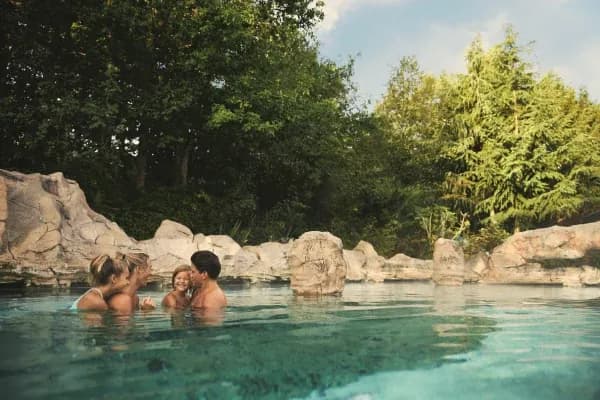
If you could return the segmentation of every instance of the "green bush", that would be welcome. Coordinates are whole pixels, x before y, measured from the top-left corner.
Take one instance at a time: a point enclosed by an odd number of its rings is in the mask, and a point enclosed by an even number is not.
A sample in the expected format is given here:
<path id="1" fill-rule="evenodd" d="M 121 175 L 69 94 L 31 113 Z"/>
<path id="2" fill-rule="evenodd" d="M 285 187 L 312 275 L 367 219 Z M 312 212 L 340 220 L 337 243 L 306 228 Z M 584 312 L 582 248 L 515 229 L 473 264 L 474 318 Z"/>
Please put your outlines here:
<path id="1" fill-rule="evenodd" d="M 464 250 L 466 254 L 475 254 L 481 251 L 490 251 L 494 248 L 502 243 L 510 234 L 500 226 L 496 224 L 490 224 L 490 225 L 483 227 L 478 233 L 468 236 Z"/>

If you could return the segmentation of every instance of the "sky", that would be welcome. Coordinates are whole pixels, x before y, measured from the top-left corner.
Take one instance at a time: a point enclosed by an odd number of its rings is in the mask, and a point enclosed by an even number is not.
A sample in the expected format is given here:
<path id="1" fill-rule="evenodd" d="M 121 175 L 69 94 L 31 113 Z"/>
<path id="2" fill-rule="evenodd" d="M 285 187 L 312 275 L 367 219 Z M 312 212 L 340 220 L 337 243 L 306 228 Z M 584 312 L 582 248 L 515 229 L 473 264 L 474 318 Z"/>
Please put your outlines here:
<path id="1" fill-rule="evenodd" d="M 503 41 L 506 26 L 511 25 L 518 34 L 520 44 L 525 45 L 533 41 L 531 54 L 525 56 L 539 74 L 553 72 L 560 76 L 566 84 L 576 89 L 585 88 L 593 101 L 600 102 L 600 1 L 596 0 L 324 0 L 325 17 L 316 30 L 321 56 L 344 65 L 351 57 L 355 59 L 354 81 L 360 97 L 372 106 L 382 98 L 393 71 L 403 56 L 415 56 L 422 70 L 432 74 L 465 72 L 465 51 L 479 33 L 486 49 Z"/>

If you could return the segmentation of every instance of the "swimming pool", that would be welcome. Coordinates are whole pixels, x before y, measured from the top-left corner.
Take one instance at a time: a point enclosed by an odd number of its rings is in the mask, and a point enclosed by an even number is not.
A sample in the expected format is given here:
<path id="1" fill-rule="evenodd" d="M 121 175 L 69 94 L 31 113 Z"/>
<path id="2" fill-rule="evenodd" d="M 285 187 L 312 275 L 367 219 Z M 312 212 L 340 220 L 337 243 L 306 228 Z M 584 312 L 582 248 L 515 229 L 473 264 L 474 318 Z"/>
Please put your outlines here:
<path id="1" fill-rule="evenodd" d="M 87 398 L 126 399 L 362 399 L 571 399 L 600 399 L 600 288 L 578 288 L 518 286 L 488 286 L 436 287 L 428 283 L 384 283 L 380 284 L 347 284 L 342 297 L 295 298 L 288 286 L 225 286 L 230 304 L 220 324 L 188 312 L 169 314 L 159 309 L 126 319 L 106 315 L 96 320 L 65 310 L 82 291 L 62 292 L 4 292 L 0 297 L 0 391 L 4 398 L 43 399 L 83 399 Z M 145 291 L 158 303 L 165 292 Z"/>

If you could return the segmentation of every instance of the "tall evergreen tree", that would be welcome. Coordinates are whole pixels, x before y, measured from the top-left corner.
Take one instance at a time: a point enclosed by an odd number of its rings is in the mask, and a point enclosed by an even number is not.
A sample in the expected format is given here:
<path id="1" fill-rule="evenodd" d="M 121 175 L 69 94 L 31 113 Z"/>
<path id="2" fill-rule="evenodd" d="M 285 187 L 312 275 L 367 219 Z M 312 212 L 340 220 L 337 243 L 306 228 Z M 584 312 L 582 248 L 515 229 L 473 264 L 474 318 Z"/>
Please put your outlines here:
<path id="1" fill-rule="evenodd" d="M 583 189 L 585 183 L 595 179 L 593 153 L 587 153 L 588 158 L 582 158 L 581 149 L 591 145 L 589 132 L 577 131 L 575 127 L 578 111 L 574 94 L 550 76 L 537 83 L 530 66 L 522 57 L 523 48 L 517 45 L 516 34 L 509 28 L 502 43 L 485 52 L 478 41 L 474 42 L 468 54 L 468 73 L 460 80 L 459 89 L 463 100 L 457 111 L 459 133 L 457 142 L 449 148 L 449 158 L 459 161 L 456 168 L 447 178 L 448 196 L 470 206 L 469 211 L 483 218 L 483 222 L 500 223 L 513 230 L 529 227 L 551 218 L 555 221 L 574 214 L 583 204 Z"/>

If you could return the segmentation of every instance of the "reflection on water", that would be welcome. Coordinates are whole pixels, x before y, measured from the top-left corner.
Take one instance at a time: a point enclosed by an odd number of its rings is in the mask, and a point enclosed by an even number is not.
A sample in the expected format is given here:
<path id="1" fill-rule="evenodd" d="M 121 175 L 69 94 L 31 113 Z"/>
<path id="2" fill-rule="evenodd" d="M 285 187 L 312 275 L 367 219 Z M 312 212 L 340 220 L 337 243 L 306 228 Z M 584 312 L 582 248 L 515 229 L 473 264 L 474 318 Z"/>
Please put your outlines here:
<path id="1" fill-rule="evenodd" d="M 560 398 L 569 390 L 569 398 L 594 398 L 600 389 L 597 377 L 600 370 L 600 290 L 507 286 L 436 287 L 422 283 L 399 284 L 348 284 L 342 296 L 315 298 L 294 297 L 287 286 L 226 288 L 230 305 L 224 315 L 207 315 L 199 312 L 154 310 L 129 317 L 63 311 L 78 293 L 22 297 L 6 295 L 0 297 L 0 386 L 5 394 L 20 398 L 156 398 L 160 399 L 337 398 L 474 398 L 484 392 L 488 398 L 505 398 L 520 390 L 530 398 Z M 577 372 L 577 380 L 554 380 Z M 157 302 L 164 293 L 148 292 Z M 549 374 L 548 362 L 554 366 Z"/>

